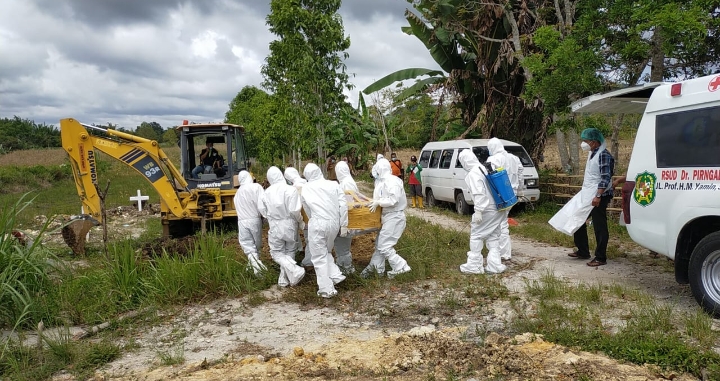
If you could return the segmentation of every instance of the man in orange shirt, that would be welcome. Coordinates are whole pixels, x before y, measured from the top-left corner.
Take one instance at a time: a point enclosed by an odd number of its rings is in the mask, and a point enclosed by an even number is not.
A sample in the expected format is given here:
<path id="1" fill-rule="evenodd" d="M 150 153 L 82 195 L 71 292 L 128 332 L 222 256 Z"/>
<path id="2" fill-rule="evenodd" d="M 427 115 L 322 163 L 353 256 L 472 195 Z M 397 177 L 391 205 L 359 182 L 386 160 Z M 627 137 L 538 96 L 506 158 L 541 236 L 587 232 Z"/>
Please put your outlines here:
<path id="1" fill-rule="evenodd" d="M 395 153 L 391 153 L 391 157 L 390 161 L 392 173 L 392 175 L 396 176 L 402 180 L 404 181 L 404 169 L 400 160 L 398 159 L 397 158 Z"/>

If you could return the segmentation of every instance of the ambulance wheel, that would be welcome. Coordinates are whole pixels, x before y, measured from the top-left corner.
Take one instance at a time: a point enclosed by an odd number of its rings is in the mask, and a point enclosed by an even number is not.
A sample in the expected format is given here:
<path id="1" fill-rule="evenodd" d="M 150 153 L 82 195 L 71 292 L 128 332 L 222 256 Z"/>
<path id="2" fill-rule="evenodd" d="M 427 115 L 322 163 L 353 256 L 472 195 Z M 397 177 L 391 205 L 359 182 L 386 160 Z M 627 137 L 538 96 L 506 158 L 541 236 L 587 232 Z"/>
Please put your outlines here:
<path id="1" fill-rule="evenodd" d="M 689 274 L 690 284 L 693 295 L 698 303 L 709 313 L 720 319 L 720 232 L 716 232 L 708 235 L 699 242 L 695 248 L 690 259 L 689 270 Z"/>
<path id="2" fill-rule="evenodd" d="M 428 188 L 426 191 L 426 197 L 428 206 L 431 207 L 437 206 L 437 201 L 434 196 L 433 192 L 431 188 Z"/>
<path id="3" fill-rule="evenodd" d="M 456 210 L 458 214 L 462 215 L 466 215 L 470 214 L 470 206 L 466 201 L 463 193 L 462 192 L 458 192 L 455 197 L 456 205 Z"/>

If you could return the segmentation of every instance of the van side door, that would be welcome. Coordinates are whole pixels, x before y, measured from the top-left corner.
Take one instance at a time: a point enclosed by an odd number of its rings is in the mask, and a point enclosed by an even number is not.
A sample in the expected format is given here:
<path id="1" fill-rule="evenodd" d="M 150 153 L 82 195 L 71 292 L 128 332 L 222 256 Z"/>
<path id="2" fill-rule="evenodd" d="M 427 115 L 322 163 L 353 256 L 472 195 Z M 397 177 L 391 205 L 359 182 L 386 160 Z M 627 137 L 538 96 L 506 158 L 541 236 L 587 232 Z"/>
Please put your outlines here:
<path id="1" fill-rule="evenodd" d="M 467 148 L 457 150 L 453 164 L 453 179 L 452 177 L 453 190 L 461 190 L 463 193 L 466 201 L 469 205 L 473 205 L 473 201 L 465 181 L 465 178 L 468 172 L 461 164 L 458 159 L 460 153 Z"/>
<path id="2" fill-rule="evenodd" d="M 453 160 L 457 150 L 455 149 L 443 149 L 439 159 L 438 174 L 437 191 L 434 190 L 436 200 L 439 200 L 449 202 L 454 202 L 454 188 L 452 180 L 454 171 L 453 164 Z"/>
<path id="3" fill-rule="evenodd" d="M 421 153 L 420 161 L 420 165 L 427 164 L 423 166 L 422 177 L 423 195 L 427 198 L 427 190 L 431 189 L 434 197 L 436 191 L 435 188 L 439 180 L 438 177 L 438 166 L 441 150 L 437 149 L 438 150 L 426 150 Z"/>

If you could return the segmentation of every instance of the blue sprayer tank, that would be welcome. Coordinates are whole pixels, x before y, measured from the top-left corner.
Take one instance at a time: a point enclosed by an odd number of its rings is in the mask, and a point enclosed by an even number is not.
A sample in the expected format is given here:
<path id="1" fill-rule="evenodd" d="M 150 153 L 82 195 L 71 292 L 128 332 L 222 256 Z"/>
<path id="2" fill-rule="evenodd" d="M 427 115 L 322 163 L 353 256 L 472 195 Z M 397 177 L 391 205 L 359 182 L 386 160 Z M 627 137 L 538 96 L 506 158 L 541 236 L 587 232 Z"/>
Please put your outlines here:
<path id="1" fill-rule="evenodd" d="M 491 189 L 490 190 L 498 210 L 508 209 L 517 203 L 517 198 L 511 184 L 506 170 L 499 168 L 499 170 L 485 175 L 488 181 Z"/>

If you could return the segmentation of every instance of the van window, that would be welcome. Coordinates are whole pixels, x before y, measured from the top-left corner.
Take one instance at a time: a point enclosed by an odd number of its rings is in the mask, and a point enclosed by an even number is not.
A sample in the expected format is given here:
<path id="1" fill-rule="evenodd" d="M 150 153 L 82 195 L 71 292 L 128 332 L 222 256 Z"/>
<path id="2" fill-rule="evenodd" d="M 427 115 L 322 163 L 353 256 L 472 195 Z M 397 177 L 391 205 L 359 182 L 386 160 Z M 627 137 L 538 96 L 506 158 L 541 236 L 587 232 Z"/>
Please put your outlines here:
<path id="1" fill-rule="evenodd" d="M 418 162 L 421 167 L 424 168 L 428 168 L 428 164 L 430 159 L 431 151 L 423 151 L 420 156 L 419 162 Z"/>
<path id="2" fill-rule="evenodd" d="M 437 168 L 438 162 L 439 164 L 440 154 L 441 150 L 437 150 L 433 151 L 430 158 L 430 162 L 428 168 Z"/>
<path id="3" fill-rule="evenodd" d="M 481 164 L 486 162 L 489 156 L 489 152 L 486 146 L 476 146 L 472 148 L 474 154 Z"/>
<path id="4" fill-rule="evenodd" d="M 454 150 L 450 149 L 452 150 L 443 150 L 442 155 L 440 159 L 440 168 L 442 169 L 446 169 L 450 168 L 452 158 L 454 151 Z"/>
<path id="5" fill-rule="evenodd" d="M 521 146 L 504 146 L 505 150 L 510 153 L 518 157 L 524 167 L 534 167 L 533 163 L 531 159 L 525 149 Z"/>
<path id="6" fill-rule="evenodd" d="M 462 148 L 464 149 L 459 149 L 458 154 L 458 160 L 456 160 L 455 167 L 456 168 L 463 168 L 463 167 L 459 159 L 460 153 L 468 148 Z"/>
<path id="7" fill-rule="evenodd" d="M 720 167 L 720 106 L 719 106 L 666 114 L 657 116 L 655 129 L 656 139 L 656 159 L 658 168 L 679 167 Z"/>

